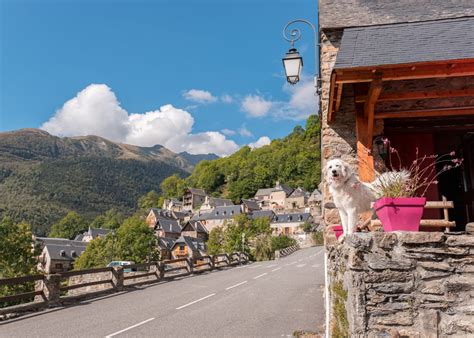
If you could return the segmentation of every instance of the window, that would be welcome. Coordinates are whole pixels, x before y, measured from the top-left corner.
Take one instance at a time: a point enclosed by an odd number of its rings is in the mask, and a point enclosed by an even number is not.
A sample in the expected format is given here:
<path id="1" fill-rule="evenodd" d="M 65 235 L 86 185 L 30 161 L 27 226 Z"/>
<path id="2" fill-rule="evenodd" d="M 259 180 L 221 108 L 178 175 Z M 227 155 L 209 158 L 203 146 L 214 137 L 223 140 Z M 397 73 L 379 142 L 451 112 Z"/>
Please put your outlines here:
<path id="1" fill-rule="evenodd" d="M 179 249 L 180 251 L 184 251 L 185 249 L 185 245 L 184 244 L 180 244 Z"/>

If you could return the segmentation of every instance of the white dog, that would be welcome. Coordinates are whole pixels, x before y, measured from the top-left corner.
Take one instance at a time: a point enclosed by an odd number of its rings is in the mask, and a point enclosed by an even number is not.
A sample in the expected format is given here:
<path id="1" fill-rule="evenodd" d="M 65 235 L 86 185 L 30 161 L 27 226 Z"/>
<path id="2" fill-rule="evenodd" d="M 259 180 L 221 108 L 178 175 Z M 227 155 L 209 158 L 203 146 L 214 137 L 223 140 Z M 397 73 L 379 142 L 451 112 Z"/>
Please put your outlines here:
<path id="1" fill-rule="evenodd" d="M 376 197 L 371 184 L 367 183 L 361 182 L 353 172 L 347 163 L 339 159 L 333 159 L 328 162 L 324 170 L 324 174 L 329 185 L 329 190 L 332 195 L 334 202 L 339 212 L 344 233 L 348 235 L 352 234 L 356 229 L 359 214 L 370 210 L 371 202 L 375 201 Z"/>
<path id="2" fill-rule="evenodd" d="M 338 209 L 340 216 L 344 234 L 352 234 L 356 229 L 359 214 L 370 210 L 371 203 L 383 195 L 383 188 L 393 183 L 404 184 L 410 179 L 410 174 L 407 170 L 395 171 L 391 171 L 379 174 L 376 180 L 370 183 L 361 182 L 358 178 L 352 171 L 349 165 L 340 159 L 333 159 L 328 162 L 324 170 L 324 174 L 329 185 L 329 190 L 333 197 L 334 203 Z"/>

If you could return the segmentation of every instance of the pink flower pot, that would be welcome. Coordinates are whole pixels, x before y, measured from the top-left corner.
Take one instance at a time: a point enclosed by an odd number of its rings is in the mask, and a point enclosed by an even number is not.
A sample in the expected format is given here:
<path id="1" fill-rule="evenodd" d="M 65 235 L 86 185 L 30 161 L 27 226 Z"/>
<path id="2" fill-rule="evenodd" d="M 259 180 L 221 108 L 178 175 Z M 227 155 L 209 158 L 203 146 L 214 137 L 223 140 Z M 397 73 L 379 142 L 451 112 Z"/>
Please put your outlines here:
<path id="1" fill-rule="evenodd" d="M 374 209 L 383 226 L 384 231 L 388 232 L 393 231 L 419 231 L 420 222 L 426 201 L 426 198 L 422 197 L 411 197 L 409 198 L 381 198 L 374 203 Z"/>
<path id="2" fill-rule="evenodd" d="M 335 234 L 337 240 L 343 233 L 343 227 L 340 225 L 333 225 L 332 228 Z"/>

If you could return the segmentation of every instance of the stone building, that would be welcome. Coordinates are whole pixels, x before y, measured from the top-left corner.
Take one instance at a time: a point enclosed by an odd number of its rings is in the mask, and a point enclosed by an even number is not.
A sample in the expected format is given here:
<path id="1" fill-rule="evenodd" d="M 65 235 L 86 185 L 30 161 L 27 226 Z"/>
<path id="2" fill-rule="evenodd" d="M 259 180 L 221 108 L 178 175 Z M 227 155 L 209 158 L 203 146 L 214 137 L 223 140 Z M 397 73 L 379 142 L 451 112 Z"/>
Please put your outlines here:
<path id="1" fill-rule="evenodd" d="M 62 238 L 53 238 L 37 237 L 36 242 L 41 249 L 41 253 L 38 258 L 38 270 L 47 274 L 64 272 L 72 269 L 74 265 L 74 261 L 84 252 L 88 243 L 81 241 L 70 240 Z"/>
<path id="2" fill-rule="evenodd" d="M 206 192 L 205 191 L 201 189 L 191 188 L 187 188 L 184 193 L 183 198 L 183 210 L 191 211 L 199 208 L 205 201 L 208 196 Z"/>
<path id="3" fill-rule="evenodd" d="M 463 166 L 440 176 L 438 185 L 430 188 L 427 193 L 428 200 L 441 200 L 441 195 L 454 202 L 455 208 L 450 211 L 450 219 L 455 221 L 460 231 L 466 223 L 474 221 L 474 9 L 470 1 L 421 0 L 417 1 L 321 0 L 319 12 L 320 54 L 320 68 L 322 80 L 321 110 L 322 116 L 322 166 L 332 157 L 339 157 L 351 164 L 363 181 L 371 181 L 374 177 L 374 168 L 382 167 L 387 161 L 382 156 L 387 150 L 380 147 L 381 138 L 389 138 L 392 146 L 398 150 L 403 165 L 412 164 L 418 148 L 420 155 L 442 154 L 454 151 L 466 160 Z M 325 224 L 339 223 L 337 209 L 324 209 Z M 330 195 L 325 184 L 323 190 L 323 206 L 329 201 Z M 437 210 L 431 211 L 429 218 L 441 217 Z"/>

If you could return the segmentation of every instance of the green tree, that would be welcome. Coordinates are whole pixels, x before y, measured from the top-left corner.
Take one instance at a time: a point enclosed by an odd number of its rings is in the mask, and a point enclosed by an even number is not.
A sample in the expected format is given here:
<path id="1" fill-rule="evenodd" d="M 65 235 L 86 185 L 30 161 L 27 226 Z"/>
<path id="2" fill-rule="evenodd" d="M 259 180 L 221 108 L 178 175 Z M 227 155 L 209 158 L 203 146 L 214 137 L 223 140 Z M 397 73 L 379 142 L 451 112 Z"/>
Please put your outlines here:
<path id="1" fill-rule="evenodd" d="M 310 222 L 306 222 L 302 225 L 301 226 L 302 230 L 306 233 L 312 232 L 311 231 L 313 227 L 313 224 L 309 223 Z"/>
<path id="2" fill-rule="evenodd" d="M 70 211 L 67 215 L 63 217 L 60 221 L 52 225 L 49 235 L 49 237 L 62 238 L 73 239 L 79 234 L 87 230 L 88 229 L 88 225 L 85 219 L 74 211 Z"/>
<path id="3" fill-rule="evenodd" d="M 114 229 L 118 229 L 122 223 L 124 221 L 125 217 L 122 213 L 115 209 L 109 209 L 105 214 L 97 216 L 91 224 L 91 227 L 95 228 Z"/>
<path id="4" fill-rule="evenodd" d="M 175 175 L 170 176 L 163 180 L 160 186 L 162 192 L 162 196 L 165 198 L 178 198 L 182 197 L 186 184 L 184 179 L 175 174 Z"/>
<path id="5" fill-rule="evenodd" d="M 224 241 L 225 243 L 224 231 L 222 227 L 216 227 L 210 231 L 208 241 L 206 242 L 207 250 L 209 255 L 213 255 L 220 254 L 224 252 Z"/>
<path id="6" fill-rule="evenodd" d="M 116 235 L 117 237 L 117 252 L 116 256 L 121 260 L 133 261 L 136 263 L 142 263 L 148 260 L 153 261 L 159 259 L 159 252 L 157 246 L 156 238 L 152 229 L 138 216 L 132 216 L 125 220 L 118 230 Z"/>
<path id="7" fill-rule="evenodd" d="M 111 234 L 109 234 L 102 238 L 98 237 L 89 242 L 87 246 L 85 251 L 81 254 L 75 262 L 74 267 L 75 270 L 87 269 L 91 268 L 100 267 L 104 267 L 111 261 L 116 259 L 113 252 L 113 239 Z"/>
<path id="8" fill-rule="evenodd" d="M 263 234 L 258 236 L 257 237 L 255 243 L 255 248 L 253 256 L 254 256 L 257 261 L 268 260 L 272 259 L 274 255 L 274 251 L 272 245 L 272 240 L 270 235 L 267 235 Z"/>
<path id="9" fill-rule="evenodd" d="M 296 244 L 296 240 L 285 235 L 282 236 L 272 237 L 272 250 L 274 251 L 279 250 L 292 246 Z"/>
<path id="10" fill-rule="evenodd" d="M 139 198 L 138 203 L 138 205 L 140 209 L 161 208 L 163 204 L 160 204 L 160 195 L 156 192 L 153 190 Z"/>
<path id="11" fill-rule="evenodd" d="M 0 223 L 0 236 L 2 243 L 0 246 L 0 279 L 5 278 L 22 276 L 36 273 L 36 263 L 35 256 L 37 252 L 33 250 L 34 246 L 31 229 L 29 225 L 25 223 L 14 223 L 10 218 L 4 218 Z M 0 297 L 3 296 L 32 291 L 34 290 L 34 283 L 27 283 L 27 284 L 11 286 L 5 285 L 0 287 Z M 13 305 L 19 302 L 9 302 L 7 303 L 0 303 L 0 307 Z"/>

